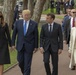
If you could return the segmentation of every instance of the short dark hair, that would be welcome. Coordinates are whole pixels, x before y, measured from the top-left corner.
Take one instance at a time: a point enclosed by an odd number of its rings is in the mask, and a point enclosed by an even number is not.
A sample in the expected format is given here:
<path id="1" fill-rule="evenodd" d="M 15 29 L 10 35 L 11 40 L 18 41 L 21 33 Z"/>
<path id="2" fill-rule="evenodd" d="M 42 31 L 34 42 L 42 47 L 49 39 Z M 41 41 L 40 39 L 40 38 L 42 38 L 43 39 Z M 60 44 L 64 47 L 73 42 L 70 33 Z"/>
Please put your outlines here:
<path id="1" fill-rule="evenodd" d="M 55 15 L 51 13 L 48 13 L 47 16 L 51 16 L 52 19 L 53 17 L 53 21 L 55 19 Z"/>

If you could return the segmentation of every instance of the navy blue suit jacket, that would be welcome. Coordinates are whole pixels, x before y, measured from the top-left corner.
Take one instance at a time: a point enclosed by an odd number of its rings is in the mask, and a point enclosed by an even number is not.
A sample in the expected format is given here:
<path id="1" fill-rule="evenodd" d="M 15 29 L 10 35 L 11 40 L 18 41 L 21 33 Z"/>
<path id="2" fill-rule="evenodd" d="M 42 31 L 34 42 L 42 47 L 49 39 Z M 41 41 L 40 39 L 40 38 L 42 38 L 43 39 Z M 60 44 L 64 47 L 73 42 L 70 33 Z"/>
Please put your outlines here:
<path id="1" fill-rule="evenodd" d="M 26 34 L 24 37 L 23 23 L 23 19 L 21 20 L 19 20 L 15 22 L 15 24 L 12 37 L 12 45 L 15 46 L 16 35 L 17 35 L 17 39 L 16 48 L 19 52 L 23 47 L 23 45 L 25 45 L 25 49 L 29 52 L 33 52 L 34 48 L 38 48 L 38 30 L 37 25 L 38 27 L 37 23 L 31 20 L 30 20 L 28 29 Z"/>
<path id="2" fill-rule="evenodd" d="M 68 19 L 69 20 L 70 19 L 68 15 L 65 15 L 63 19 L 62 26 L 62 31 L 64 31 L 64 27 Z"/>
<path id="3" fill-rule="evenodd" d="M 51 32 L 49 32 L 48 28 L 48 24 L 44 24 L 42 27 L 40 37 L 40 47 L 43 47 L 45 52 L 46 51 L 48 50 L 50 45 L 51 45 L 51 49 L 55 52 L 58 52 L 59 49 L 63 49 L 63 37 L 61 27 L 59 24 L 55 23 L 53 25 L 53 31 Z"/>

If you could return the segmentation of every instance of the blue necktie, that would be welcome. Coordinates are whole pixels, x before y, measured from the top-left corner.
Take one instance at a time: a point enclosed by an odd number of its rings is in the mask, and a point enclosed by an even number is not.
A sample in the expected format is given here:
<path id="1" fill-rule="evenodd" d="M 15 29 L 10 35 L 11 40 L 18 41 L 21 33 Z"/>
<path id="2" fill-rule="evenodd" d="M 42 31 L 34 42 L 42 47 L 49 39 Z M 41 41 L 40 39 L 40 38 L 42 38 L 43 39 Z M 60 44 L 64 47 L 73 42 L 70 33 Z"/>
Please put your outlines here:
<path id="1" fill-rule="evenodd" d="M 26 27 L 27 23 L 25 21 L 24 26 L 24 37 L 26 34 Z"/>

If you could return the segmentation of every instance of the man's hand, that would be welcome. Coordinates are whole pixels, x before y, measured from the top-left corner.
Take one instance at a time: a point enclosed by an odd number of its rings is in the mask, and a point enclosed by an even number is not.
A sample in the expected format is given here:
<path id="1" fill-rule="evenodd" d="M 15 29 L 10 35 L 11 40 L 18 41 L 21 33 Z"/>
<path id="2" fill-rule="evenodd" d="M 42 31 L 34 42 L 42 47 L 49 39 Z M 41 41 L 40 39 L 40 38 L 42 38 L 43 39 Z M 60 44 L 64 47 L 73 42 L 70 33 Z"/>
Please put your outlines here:
<path id="1" fill-rule="evenodd" d="M 12 47 L 9 47 L 9 50 L 12 51 Z"/>
<path id="2" fill-rule="evenodd" d="M 14 46 L 12 46 L 13 51 L 16 47 Z"/>
<path id="3" fill-rule="evenodd" d="M 58 51 L 58 54 L 61 54 L 62 52 L 62 50 L 60 48 Z"/>
<path id="4" fill-rule="evenodd" d="M 38 49 L 36 48 L 35 47 L 33 53 L 37 52 Z"/>
<path id="5" fill-rule="evenodd" d="M 69 53 L 69 58 L 71 58 L 71 53 Z"/>
<path id="6" fill-rule="evenodd" d="M 66 44 L 67 44 L 67 41 L 66 40 L 62 41 Z"/>
<path id="7" fill-rule="evenodd" d="M 43 54 L 44 50 L 43 47 L 41 47 L 39 48 L 41 53 Z"/>

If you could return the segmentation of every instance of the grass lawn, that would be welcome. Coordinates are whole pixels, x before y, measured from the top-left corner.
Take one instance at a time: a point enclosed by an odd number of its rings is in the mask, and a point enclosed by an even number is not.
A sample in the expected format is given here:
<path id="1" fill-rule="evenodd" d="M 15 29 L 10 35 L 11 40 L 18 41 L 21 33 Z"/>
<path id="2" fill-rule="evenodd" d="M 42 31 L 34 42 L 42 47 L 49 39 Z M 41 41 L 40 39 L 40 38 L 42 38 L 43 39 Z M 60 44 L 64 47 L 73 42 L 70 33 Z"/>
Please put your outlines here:
<path id="1" fill-rule="evenodd" d="M 65 17 L 61 15 L 56 15 L 56 18 L 63 19 Z"/>
<path id="2" fill-rule="evenodd" d="M 51 9 L 50 8 L 46 10 L 41 13 L 44 14 L 51 13 Z M 54 7 L 54 15 L 56 13 L 56 9 Z"/>
<path id="3" fill-rule="evenodd" d="M 11 51 L 10 54 L 11 64 L 4 65 L 4 71 L 8 69 L 10 67 L 17 63 L 17 51 L 15 50 L 13 51 Z"/>
<path id="4" fill-rule="evenodd" d="M 50 8 L 42 12 L 43 15 L 44 13 L 45 15 L 49 13 L 51 13 L 51 9 Z M 56 15 L 56 18 L 63 19 L 64 15 Z M 54 14 L 56 14 L 56 9 L 54 9 Z"/>

